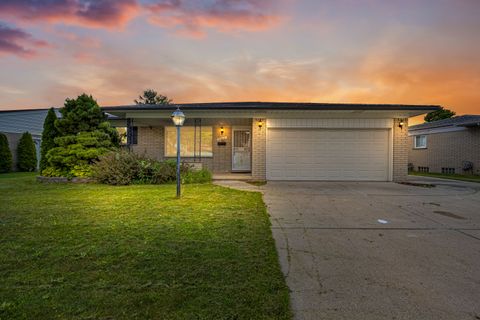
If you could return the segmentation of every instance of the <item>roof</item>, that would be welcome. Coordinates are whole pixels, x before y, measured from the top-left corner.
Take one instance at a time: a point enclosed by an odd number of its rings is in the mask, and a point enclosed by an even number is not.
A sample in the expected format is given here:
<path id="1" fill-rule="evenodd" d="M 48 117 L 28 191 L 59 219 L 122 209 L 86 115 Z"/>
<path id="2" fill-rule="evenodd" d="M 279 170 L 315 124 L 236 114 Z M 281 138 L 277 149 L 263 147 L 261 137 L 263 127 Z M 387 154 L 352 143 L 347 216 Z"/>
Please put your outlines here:
<path id="1" fill-rule="evenodd" d="M 430 129 L 434 128 L 447 127 L 459 126 L 463 127 L 480 126 L 480 115 L 461 115 L 463 116 L 458 116 L 446 119 L 430 122 L 412 126 L 409 127 L 409 131 L 416 130 Z"/>
<path id="2" fill-rule="evenodd" d="M 49 109 L 30 109 L 28 110 L 20 110 L 0 111 L 0 132 L 15 133 L 22 133 L 27 131 L 33 135 L 42 135 L 44 121 Z M 60 115 L 57 109 L 56 111 L 58 117 Z"/>
<path id="3" fill-rule="evenodd" d="M 192 103 L 164 105 L 135 105 L 113 106 L 106 106 L 101 109 L 110 112 L 116 111 L 139 110 L 159 111 L 166 110 L 173 110 L 178 107 L 185 110 L 388 110 L 421 110 L 427 112 L 438 110 L 441 106 L 433 105 L 416 105 L 394 104 L 364 104 L 342 103 L 332 103 L 278 102 L 215 102 L 211 103 Z"/>

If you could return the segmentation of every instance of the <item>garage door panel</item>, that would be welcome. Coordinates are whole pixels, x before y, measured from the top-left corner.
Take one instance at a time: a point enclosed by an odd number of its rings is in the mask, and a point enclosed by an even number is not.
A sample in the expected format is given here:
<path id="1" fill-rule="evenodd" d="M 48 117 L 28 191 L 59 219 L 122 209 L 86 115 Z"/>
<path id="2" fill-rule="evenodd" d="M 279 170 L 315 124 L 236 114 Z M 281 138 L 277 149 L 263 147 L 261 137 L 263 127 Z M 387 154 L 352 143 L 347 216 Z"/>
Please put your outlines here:
<path id="1" fill-rule="evenodd" d="M 383 181 L 388 180 L 388 153 L 389 147 L 388 130 L 384 129 L 287 129 L 274 128 L 276 129 L 268 129 L 267 148 L 267 178 L 271 180 L 336 180 Z"/>

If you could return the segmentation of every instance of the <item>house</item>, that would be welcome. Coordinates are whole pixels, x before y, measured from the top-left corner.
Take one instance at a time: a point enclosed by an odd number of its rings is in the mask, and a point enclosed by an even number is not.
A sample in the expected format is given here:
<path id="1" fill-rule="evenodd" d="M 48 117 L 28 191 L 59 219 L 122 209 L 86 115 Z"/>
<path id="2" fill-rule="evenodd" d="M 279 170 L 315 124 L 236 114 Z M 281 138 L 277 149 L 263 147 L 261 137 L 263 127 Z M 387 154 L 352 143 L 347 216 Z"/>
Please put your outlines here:
<path id="1" fill-rule="evenodd" d="M 397 181 L 406 179 L 408 158 L 408 118 L 437 110 L 438 106 L 370 104 L 283 103 L 258 102 L 232 102 L 228 103 L 197 103 L 173 105 L 139 105 L 104 107 L 104 111 L 118 117 L 111 123 L 127 133 L 128 146 L 135 151 L 156 159 L 174 158 L 176 154 L 176 131 L 169 117 L 178 105 L 188 118 L 181 130 L 181 153 L 183 160 L 208 168 L 215 174 L 245 173 L 254 180 L 330 180 L 361 181 Z"/>
<path id="2" fill-rule="evenodd" d="M 456 173 L 461 174 L 467 173 L 474 174 L 480 174 L 480 115 L 464 115 L 452 118 L 421 124 L 409 127 L 409 161 L 411 168 L 417 171 L 450 174 Z"/>
<path id="3" fill-rule="evenodd" d="M 29 109 L 27 110 L 14 110 L 0 111 L 0 132 L 5 134 L 8 140 L 10 149 L 13 157 L 14 171 L 17 161 L 16 162 L 17 150 L 17 146 L 21 136 L 24 132 L 28 132 L 31 134 L 35 144 L 37 153 L 37 162 L 39 165 L 40 157 L 40 147 L 44 121 L 49 109 Z M 59 112 L 57 111 L 57 116 L 59 116 Z"/>

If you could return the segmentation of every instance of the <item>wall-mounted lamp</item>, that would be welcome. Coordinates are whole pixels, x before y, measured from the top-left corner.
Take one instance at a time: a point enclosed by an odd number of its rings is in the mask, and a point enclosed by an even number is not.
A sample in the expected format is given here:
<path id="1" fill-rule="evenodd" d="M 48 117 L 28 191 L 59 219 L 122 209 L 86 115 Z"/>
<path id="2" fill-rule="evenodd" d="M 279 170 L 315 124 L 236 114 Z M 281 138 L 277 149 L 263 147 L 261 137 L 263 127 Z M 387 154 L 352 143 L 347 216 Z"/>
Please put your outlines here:
<path id="1" fill-rule="evenodd" d="M 223 137 L 224 133 L 224 127 L 222 127 L 224 126 L 220 127 L 220 133 Z"/>
<path id="2" fill-rule="evenodd" d="M 261 119 L 259 119 L 257 123 L 258 127 L 261 129 L 263 126 L 263 120 Z"/>
<path id="3" fill-rule="evenodd" d="M 398 125 L 402 130 L 403 128 L 405 124 L 405 123 L 404 119 L 400 119 L 399 125 Z"/>

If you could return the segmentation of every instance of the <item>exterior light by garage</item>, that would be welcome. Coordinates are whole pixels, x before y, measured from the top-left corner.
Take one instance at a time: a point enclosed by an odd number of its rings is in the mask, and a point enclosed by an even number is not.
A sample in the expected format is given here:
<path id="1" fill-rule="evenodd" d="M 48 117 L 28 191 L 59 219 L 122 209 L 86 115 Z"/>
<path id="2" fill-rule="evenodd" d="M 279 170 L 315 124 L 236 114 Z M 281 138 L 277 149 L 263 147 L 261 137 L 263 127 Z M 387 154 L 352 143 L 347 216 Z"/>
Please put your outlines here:
<path id="1" fill-rule="evenodd" d="M 181 134 L 180 129 L 183 125 L 185 121 L 185 116 L 183 112 L 181 111 L 179 107 L 177 107 L 177 109 L 172 113 L 171 118 L 173 122 L 177 129 L 177 168 L 176 166 L 177 172 L 176 177 L 177 183 L 177 187 L 176 194 L 178 199 L 181 195 L 181 187 L 180 166 L 181 157 L 180 154 L 180 148 Z"/>
<path id="2" fill-rule="evenodd" d="M 404 128 L 405 123 L 404 119 L 400 119 L 399 126 L 399 127 L 403 129 L 403 126 Z"/>
<path id="3" fill-rule="evenodd" d="M 224 127 L 222 127 L 224 126 L 220 127 L 220 133 L 222 137 L 224 134 Z"/>
<path id="4" fill-rule="evenodd" d="M 258 127 L 261 129 L 263 126 L 263 120 L 261 119 L 260 118 L 257 122 Z"/>

